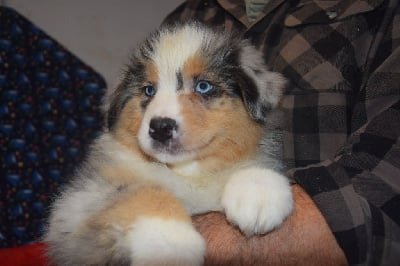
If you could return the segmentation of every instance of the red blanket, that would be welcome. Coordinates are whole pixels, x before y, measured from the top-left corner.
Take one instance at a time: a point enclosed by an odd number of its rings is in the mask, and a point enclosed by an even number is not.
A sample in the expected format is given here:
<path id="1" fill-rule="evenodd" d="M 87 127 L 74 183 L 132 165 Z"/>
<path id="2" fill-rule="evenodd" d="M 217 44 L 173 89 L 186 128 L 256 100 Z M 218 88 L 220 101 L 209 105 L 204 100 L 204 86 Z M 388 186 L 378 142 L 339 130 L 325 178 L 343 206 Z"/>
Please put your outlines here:
<path id="1" fill-rule="evenodd" d="M 36 243 L 30 245 L 12 248 L 0 249 L 0 264 L 7 266 L 42 266 L 47 265 L 48 262 L 44 254 L 45 254 L 46 245 L 42 243 Z"/>

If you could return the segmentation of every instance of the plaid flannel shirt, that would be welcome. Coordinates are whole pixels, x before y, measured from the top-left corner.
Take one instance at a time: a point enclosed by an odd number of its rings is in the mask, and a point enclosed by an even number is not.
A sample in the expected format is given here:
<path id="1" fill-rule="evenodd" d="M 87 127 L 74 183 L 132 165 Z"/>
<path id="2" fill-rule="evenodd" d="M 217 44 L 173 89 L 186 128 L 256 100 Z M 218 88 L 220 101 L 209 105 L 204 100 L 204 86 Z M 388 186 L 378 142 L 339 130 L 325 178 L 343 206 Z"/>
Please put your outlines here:
<path id="1" fill-rule="evenodd" d="M 282 144 L 282 157 L 290 176 L 310 194 L 324 216 L 351 265 L 399 265 L 400 261 L 400 51 L 400 9 L 398 0 L 351 0 L 343 1 L 303 0 L 295 1 L 271 0 L 254 22 L 249 22 L 246 16 L 244 1 L 220 0 L 216 1 L 186 1 L 167 17 L 165 23 L 173 23 L 190 20 L 198 20 L 213 26 L 241 32 L 265 53 L 265 60 L 272 70 L 283 73 L 290 81 L 279 108 L 283 118 L 275 130 Z"/>

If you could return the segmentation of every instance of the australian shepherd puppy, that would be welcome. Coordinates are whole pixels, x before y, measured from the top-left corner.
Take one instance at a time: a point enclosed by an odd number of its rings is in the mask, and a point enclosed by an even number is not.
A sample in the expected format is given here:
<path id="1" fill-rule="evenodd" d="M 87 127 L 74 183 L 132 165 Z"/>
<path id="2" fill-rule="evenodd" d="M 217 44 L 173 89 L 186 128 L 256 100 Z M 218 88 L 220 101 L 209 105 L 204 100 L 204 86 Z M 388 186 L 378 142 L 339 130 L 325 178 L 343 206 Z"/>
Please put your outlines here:
<path id="1" fill-rule="evenodd" d="M 93 143 L 88 157 L 77 171 L 74 178 L 57 199 L 53 206 L 45 239 L 49 246 L 48 255 L 53 262 L 59 265 L 202 265 L 207 244 L 192 224 L 190 215 L 213 211 L 224 211 L 229 221 L 240 228 L 242 232 L 248 236 L 265 233 L 279 226 L 292 210 L 293 202 L 289 182 L 285 177 L 274 170 L 265 151 L 272 143 L 266 143 L 264 135 L 269 113 L 278 104 L 285 81 L 281 75 L 269 71 L 263 62 L 263 56 L 249 42 L 195 23 L 162 28 L 141 44 L 134 54 L 118 87 L 108 91 L 105 101 L 105 112 L 108 129 Z"/>

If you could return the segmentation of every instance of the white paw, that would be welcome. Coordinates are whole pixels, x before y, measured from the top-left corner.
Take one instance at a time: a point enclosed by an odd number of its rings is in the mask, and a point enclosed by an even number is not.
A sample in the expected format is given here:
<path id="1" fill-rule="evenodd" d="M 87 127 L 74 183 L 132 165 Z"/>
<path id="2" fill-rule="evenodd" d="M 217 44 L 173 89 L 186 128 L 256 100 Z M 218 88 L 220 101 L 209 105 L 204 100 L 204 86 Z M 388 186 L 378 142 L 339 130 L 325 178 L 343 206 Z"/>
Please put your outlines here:
<path id="1" fill-rule="evenodd" d="M 276 172 L 268 169 L 256 168 L 250 168 L 242 169 L 232 175 L 225 187 L 221 202 L 227 217 L 230 222 L 236 225 L 248 236 L 256 234 L 263 234 L 268 232 L 279 226 L 283 221 L 291 212 L 293 208 L 293 200 L 290 185 L 287 178 Z"/>
<path id="2" fill-rule="evenodd" d="M 134 224 L 131 230 L 127 235 L 123 245 L 128 248 L 131 255 L 132 265 L 179 265 L 202 265 L 204 260 L 206 246 L 203 238 L 194 228 L 190 223 L 173 220 L 166 220 L 158 218 L 140 218 Z"/>

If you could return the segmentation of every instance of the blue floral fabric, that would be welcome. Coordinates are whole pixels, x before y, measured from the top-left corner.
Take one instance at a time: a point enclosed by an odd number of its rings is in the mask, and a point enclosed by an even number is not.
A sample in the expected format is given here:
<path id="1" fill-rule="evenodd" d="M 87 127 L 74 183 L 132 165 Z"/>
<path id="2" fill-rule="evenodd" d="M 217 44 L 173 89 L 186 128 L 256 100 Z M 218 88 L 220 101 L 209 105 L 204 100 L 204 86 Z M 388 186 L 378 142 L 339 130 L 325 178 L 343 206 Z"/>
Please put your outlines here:
<path id="1" fill-rule="evenodd" d="M 102 127 L 102 119 L 99 108 L 105 85 L 103 78 L 44 32 L 12 9 L 0 7 L 0 248 L 26 244 L 38 239 L 42 234 L 50 202 L 59 188 L 66 180 L 76 166 L 83 158 L 87 145 L 98 133 Z"/>

